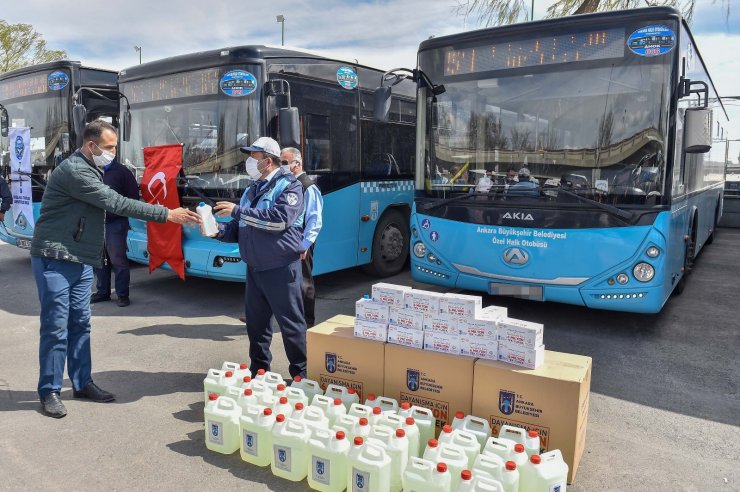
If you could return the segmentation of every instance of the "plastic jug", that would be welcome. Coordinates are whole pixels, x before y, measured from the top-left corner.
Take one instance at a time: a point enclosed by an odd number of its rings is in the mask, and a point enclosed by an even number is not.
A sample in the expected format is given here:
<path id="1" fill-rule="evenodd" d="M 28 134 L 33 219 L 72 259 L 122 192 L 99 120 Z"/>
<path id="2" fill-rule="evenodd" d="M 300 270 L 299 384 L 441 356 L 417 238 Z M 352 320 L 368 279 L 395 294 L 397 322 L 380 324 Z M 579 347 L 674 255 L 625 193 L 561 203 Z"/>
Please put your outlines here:
<path id="1" fill-rule="evenodd" d="M 499 456 L 480 454 L 476 459 L 472 469 L 473 474 L 476 476 L 482 476 L 480 475 L 488 476 L 496 480 L 501 481 L 503 478 L 503 470 L 505 467 L 505 462 Z"/>
<path id="2" fill-rule="evenodd" d="M 285 395 L 288 399 L 289 403 L 294 406 L 299 402 L 306 406 L 309 404 L 309 400 L 304 391 L 299 388 L 295 388 L 291 386 L 286 389 Z"/>
<path id="3" fill-rule="evenodd" d="M 453 444 L 459 446 L 464 450 L 468 460 L 467 468 L 472 468 L 476 458 L 480 452 L 480 448 L 477 440 L 474 435 L 463 430 L 453 430 L 451 425 L 445 425 L 438 439 L 440 444 Z"/>
<path id="4" fill-rule="evenodd" d="M 495 437 L 490 437 L 487 441 L 481 454 L 499 456 L 503 461 L 508 461 L 513 459 L 514 452 L 513 448 L 515 443 L 512 441 L 504 439 L 503 440 Z"/>
<path id="5" fill-rule="evenodd" d="M 369 393 L 364 403 L 365 406 L 370 406 L 368 407 L 372 408 L 376 406 L 377 395 L 373 393 Z"/>
<path id="6" fill-rule="evenodd" d="M 536 491 L 540 490 L 551 491 L 565 492 L 568 472 L 568 465 L 564 462 L 560 450 L 555 450 L 539 455 L 532 455 L 527 463 L 520 467 L 520 480 L 519 485 L 521 490 L 526 491 Z"/>
<path id="7" fill-rule="evenodd" d="M 223 395 L 227 386 L 234 386 L 236 382 L 235 378 L 233 376 L 233 372 L 229 370 L 225 371 L 216 369 L 209 369 L 205 379 L 204 380 L 204 402 L 207 404 L 209 400 L 209 394 L 213 393 L 219 396 Z"/>
<path id="8" fill-rule="evenodd" d="M 457 410 L 459 411 L 456 411 L 453 420 L 450 425 L 451 425 L 453 429 L 461 429 L 463 425 L 465 416 L 465 412 Z"/>
<path id="9" fill-rule="evenodd" d="M 375 407 L 380 407 L 383 413 L 389 412 L 394 413 L 398 413 L 399 406 L 397 400 L 392 398 L 383 396 L 378 396 L 375 401 Z"/>
<path id="10" fill-rule="evenodd" d="M 399 492 L 402 487 L 402 476 L 408 462 L 408 440 L 403 429 L 395 429 L 382 425 L 377 425 L 372 428 L 367 442 L 371 442 L 375 439 L 383 443 L 388 454 L 391 460 L 391 485 L 390 490 L 393 492 Z"/>
<path id="11" fill-rule="evenodd" d="M 279 397 L 286 396 L 287 392 L 287 388 L 285 384 L 279 382 L 273 391 L 273 395 L 277 397 Z"/>
<path id="12" fill-rule="evenodd" d="M 480 449 L 482 450 L 491 434 L 491 430 L 490 423 L 485 419 L 471 415 L 464 415 L 463 412 L 457 412 L 457 413 L 452 425 L 454 429 L 462 430 L 470 433 L 474 435 L 478 441 Z M 463 414 L 463 418 L 457 418 L 462 414 Z"/>
<path id="13" fill-rule="evenodd" d="M 356 437 L 361 437 L 365 438 L 369 436 L 372 428 L 370 424 L 368 419 L 364 417 L 360 417 L 359 419 Z"/>
<path id="14" fill-rule="evenodd" d="M 318 408 L 312 406 L 308 406 L 299 411 L 294 411 L 292 418 L 294 420 L 303 421 L 312 432 L 315 429 L 329 429 L 329 420 L 323 412 Z"/>
<path id="15" fill-rule="evenodd" d="M 351 444 L 343 431 L 333 431 L 320 429 L 314 431 L 308 442 L 309 458 L 308 483 L 311 488 L 315 490 L 330 492 L 340 492 L 346 489 L 347 481 L 347 455 Z"/>
<path id="16" fill-rule="evenodd" d="M 286 383 L 280 374 L 261 369 L 257 371 L 257 375 L 253 375 L 254 380 L 262 381 L 274 394 L 277 389 L 277 385 Z"/>
<path id="17" fill-rule="evenodd" d="M 247 388 L 251 389 L 254 395 L 258 397 L 261 400 L 268 396 L 272 396 L 272 391 L 266 385 L 263 381 L 253 379 L 248 383 Z M 242 383 L 242 389 L 246 386 Z"/>
<path id="18" fill-rule="evenodd" d="M 391 413 L 383 413 L 380 417 L 375 425 L 381 425 L 389 427 L 393 429 L 393 430 L 402 428 L 405 421 L 405 419 L 397 414 Z"/>
<path id="19" fill-rule="evenodd" d="M 503 439 L 508 439 L 514 442 L 520 444 L 525 445 L 527 433 L 525 429 L 520 427 L 513 426 L 507 425 L 502 425 L 499 431 L 498 438 Z"/>
<path id="20" fill-rule="evenodd" d="M 238 383 L 240 388 L 242 389 L 246 389 L 251 387 L 252 383 L 252 377 L 250 376 L 245 376 L 240 380 L 237 379 L 237 383 Z"/>
<path id="21" fill-rule="evenodd" d="M 276 409 L 279 402 L 279 398 L 268 392 L 268 393 L 260 395 L 259 404 L 273 409 L 274 410 Z M 276 414 L 277 416 L 277 411 Z"/>
<path id="22" fill-rule="evenodd" d="M 403 490 L 417 492 L 451 492 L 451 476 L 445 463 L 440 463 L 436 464 L 431 461 L 416 457 L 411 457 L 403 475 Z"/>
<path id="23" fill-rule="evenodd" d="M 474 478 L 471 470 L 466 469 L 461 472 L 460 479 L 457 490 L 457 492 L 470 492 L 474 491 Z"/>
<path id="24" fill-rule="evenodd" d="M 304 422 L 290 419 L 286 419 L 284 415 L 280 414 L 276 418 L 276 424 L 273 428 L 272 435 L 272 443 L 271 470 L 275 476 L 292 481 L 300 481 L 306 478 L 308 461 L 308 440 L 311 432 Z M 277 425 L 278 421 L 283 425 Z"/>
<path id="25" fill-rule="evenodd" d="M 334 405 L 334 399 L 324 395 L 316 395 L 313 399 L 310 406 L 316 408 L 320 409 L 324 414 L 328 416 L 328 412 Z"/>
<path id="26" fill-rule="evenodd" d="M 399 406 L 398 415 L 399 415 L 405 418 L 406 417 L 411 416 L 411 410 L 412 406 L 408 401 L 404 401 L 399 404 Z"/>
<path id="27" fill-rule="evenodd" d="M 239 419 L 241 415 L 241 410 L 233 399 L 228 397 L 219 397 L 212 393 L 208 400 L 216 402 L 207 406 L 204 412 L 206 439 L 206 445 L 209 450 L 224 454 L 231 454 L 239 449 Z"/>
<path id="28" fill-rule="evenodd" d="M 386 451 L 382 447 L 372 443 L 365 443 L 363 437 L 356 437 L 348 454 L 348 467 L 347 490 L 353 492 L 387 492 L 390 488 L 390 482 L 391 460 Z"/>
<path id="29" fill-rule="evenodd" d="M 353 403 L 350 407 L 348 413 L 349 415 L 353 415 L 359 417 L 364 417 L 370 420 L 371 418 L 373 409 L 369 406 L 357 403 Z"/>
<path id="30" fill-rule="evenodd" d="M 459 492 L 504 492 L 505 490 L 501 482 L 484 475 L 476 475 L 464 480 L 462 478 L 460 484 L 457 490 Z"/>
<path id="31" fill-rule="evenodd" d="M 202 222 L 200 228 L 202 235 L 208 237 L 213 236 L 219 232 L 218 226 L 212 211 L 212 207 L 204 202 L 200 202 L 196 208 L 196 212 L 201 218 Z"/>
<path id="32" fill-rule="evenodd" d="M 346 409 L 341 398 L 333 398 L 333 405 L 327 410 L 326 414 L 329 421 L 329 428 L 335 423 L 337 418 L 342 415 L 346 415 Z"/>
<path id="33" fill-rule="evenodd" d="M 238 389 L 236 390 L 240 392 L 236 400 L 238 405 L 241 409 L 243 415 L 246 414 L 247 408 L 257 406 L 262 406 L 260 402 L 260 398 L 254 394 L 252 388 L 247 388 L 243 390 Z"/>
<path id="34" fill-rule="evenodd" d="M 446 464 L 451 475 L 451 490 L 457 490 L 460 479 L 460 475 L 463 470 L 468 468 L 468 458 L 463 449 L 453 444 L 441 444 L 435 439 L 430 439 L 423 455 L 424 459 L 432 461 L 436 463 L 442 462 Z"/>
<path id="35" fill-rule="evenodd" d="M 240 363 L 236 369 L 232 371 L 236 380 L 236 384 L 241 384 L 246 376 L 251 378 L 252 375 L 247 363 Z"/>
<path id="36" fill-rule="evenodd" d="M 334 384 L 329 384 L 326 389 L 325 396 L 328 396 L 332 398 L 340 398 L 342 401 L 347 411 L 353 403 L 359 403 L 359 396 L 354 388 L 349 388 Z"/>
<path id="37" fill-rule="evenodd" d="M 287 396 L 281 396 L 278 400 L 277 404 L 275 405 L 274 410 L 276 414 L 284 414 L 287 418 L 291 416 L 294 408 L 289 402 Z"/>
<path id="38" fill-rule="evenodd" d="M 515 462 L 511 461 L 507 461 L 503 470 L 502 471 L 502 478 L 501 482 L 504 487 L 504 492 L 518 492 L 520 489 L 520 476 L 518 468 Z M 521 489 L 524 491 L 525 489 Z"/>
<path id="39" fill-rule="evenodd" d="M 261 406 L 250 406 L 243 414 L 240 419 L 240 433 L 241 437 L 240 452 L 241 457 L 244 461 L 255 465 L 264 467 L 270 464 L 272 452 L 272 436 L 271 432 L 275 422 L 275 416 L 272 409 Z"/>
<path id="40" fill-rule="evenodd" d="M 352 415 L 347 414 L 345 415 L 340 415 L 335 421 L 331 429 L 336 432 L 337 431 L 343 431 L 348 440 L 352 440 L 359 433 L 357 433 L 359 425 L 359 417 Z"/>
<path id="41" fill-rule="evenodd" d="M 383 414 L 382 408 L 379 406 L 377 406 L 372 409 L 372 412 L 369 418 L 370 423 L 372 426 L 376 426 L 380 420 Z"/>
<path id="42" fill-rule="evenodd" d="M 535 454 L 540 454 L 540 448 L 541 444 L 539 435 L 537 430 L 532 429 L 527 431 L 527 434 L 525 442 L 525 450 L 528 456 L 530 457 Z"/>
<path id="43" fill-rule="evenodd" d="M 420 436 L 418 428 L 413 417 L 406 417 L 402 426 L 409 441 L 409 457 L 421 457 L 422 450 L 420 444 Z"/>
<path id="44" fill-rule="evenodd" d="M 512 460 L 519 466 L 527 462 L 529 458 L 525 451 L 524 445 L 518 443 L 514 445 L 514 451 Z"/>
<path id="45" fill-rule="evenodd" d="M 423 447 L 425 447 L 429 440 L 435 437 L 436 432 L 435 428 L 436 424 L 436 420 L 431 410 L 427 408 L 413 405 L 411 408 L 410 416 L 414 418 L 416 424 L 419 430 L 420 448 L 420 454 L 423 454 Z"/>
<path id="46" fill-rule="evenodd" d="M 308 399 L 308 404 L 312 403 L 313 397 L 318 394 L 324 394 L 319 383 L 313 380 L 306 379 L 299 376 L 295 376 L 291 385 L 291 388 L 298 388 L 303 390 L 305 395 Z"/>

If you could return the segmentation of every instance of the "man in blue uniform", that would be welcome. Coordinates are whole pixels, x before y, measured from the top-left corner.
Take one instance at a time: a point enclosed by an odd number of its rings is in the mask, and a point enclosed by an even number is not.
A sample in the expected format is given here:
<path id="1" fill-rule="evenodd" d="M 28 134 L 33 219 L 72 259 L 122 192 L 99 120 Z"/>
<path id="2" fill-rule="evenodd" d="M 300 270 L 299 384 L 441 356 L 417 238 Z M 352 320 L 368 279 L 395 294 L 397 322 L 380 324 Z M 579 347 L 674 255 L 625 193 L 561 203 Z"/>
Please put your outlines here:
<path id="1" fill-rule="evenodd" d="M 9 210 L 13 202 L 12 194 L 8 186 L 6 181 L 0 176 L 0 222 L 4 220 L 5 213 Z"/>
<path id="2" fill-rule="evenodd" d="M 291 377 L 306 375 L 306 325 L 302 300 L 301 254 L 305 251 L 303 247 L 303 187 L 295 177 L 280 167 L 280 148 L 275 140 L 262 136 L 252 146 L 240 148 L 251 156 L 246 160 L 246 171 L 255 182 L 244 193 L 238 205 L 228 202 L 218 202 L 214 209 L 220 217 L 230 216 L 232 220 L 227 224 L 220 224 L 217 239 L 226 242 L 238 242 L 242 260 L 247 263 L 247 281 L 245 295 L 247 330 L 250 343 L 249 354 L 251 371 L 255 373 L 260 369 L 270 370 L 271 359 L 270 346 L 272 338 L 270 319 L 274 315 L 282 334 Z"/>

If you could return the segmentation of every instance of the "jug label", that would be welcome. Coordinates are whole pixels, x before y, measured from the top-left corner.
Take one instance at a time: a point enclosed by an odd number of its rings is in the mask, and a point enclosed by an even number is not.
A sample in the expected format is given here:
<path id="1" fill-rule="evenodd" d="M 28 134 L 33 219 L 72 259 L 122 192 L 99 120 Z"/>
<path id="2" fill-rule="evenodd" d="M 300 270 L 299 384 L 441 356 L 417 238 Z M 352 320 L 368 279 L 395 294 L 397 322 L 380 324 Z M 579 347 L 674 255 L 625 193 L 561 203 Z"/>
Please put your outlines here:
<path id="1" fill-rule="evenodd" d="M 564 482 L 558 482 L 560 483 L 553 484 L 549 486 L 548 492 L 563 492 L 566 490 L 566 486 Z"/>
<path id="2" fill-rule="evenodd" d="M 222 445 L 224 440 L 223 433 L 223 426 L 221 422 L 208 421 L 208 431 L 209 441 L 215 444 Z"/>
<path id="3" fill-rule="evenodd" d="M 256 456 L 258 455 L 258 435 L 252 433 L 245 430 L 243 436 L 243 448 L 244 452 L 251 455 Z"/>
<path id="4" fill-rule="evenodd" d="M 352 492 L 362 492 L 370 490 L 370 473 L 358 469 L 353 467 L 352 472 Z"/>
<path id="5" fill-rule="evenodd" d="M 330 462 L 322 458 L 316 456 L 312 456 L 312 476 L 313 480 L 319 483 L 326 485 L 330 485 Z"/>
<path id="6" fill-rule="evenodd" d="M 274 461 L 275 467 L 284 471 L 290 472 L 292 468 L 291 465 L 291 448 L 283 447 L 275 444 L 274 449 Z"/>

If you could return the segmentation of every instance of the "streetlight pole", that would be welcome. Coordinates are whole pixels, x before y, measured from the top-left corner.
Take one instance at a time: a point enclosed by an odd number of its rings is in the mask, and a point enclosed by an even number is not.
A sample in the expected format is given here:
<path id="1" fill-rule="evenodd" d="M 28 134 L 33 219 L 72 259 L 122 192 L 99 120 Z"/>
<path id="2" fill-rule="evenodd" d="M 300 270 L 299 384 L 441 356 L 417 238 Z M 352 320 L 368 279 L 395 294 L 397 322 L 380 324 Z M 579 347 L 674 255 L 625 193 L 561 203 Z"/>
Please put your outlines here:
<path id="1" fill-rule="evenodd" d="M 141 55 L 141 50 L 142 50 L 141 46 L 134 46 L 134 50 L 138 52 L 139 54 L 139 64 L 143 63 L 142 62 Z"/>
<path id="2" fill-rule="evenodd" d="M 284 29 L 285 19 L 284 15 L 280 14 L 282 15 L 277 15 L 276 18 L 278 23 L 281 23 L 281 45 L 284 46 Z"/>

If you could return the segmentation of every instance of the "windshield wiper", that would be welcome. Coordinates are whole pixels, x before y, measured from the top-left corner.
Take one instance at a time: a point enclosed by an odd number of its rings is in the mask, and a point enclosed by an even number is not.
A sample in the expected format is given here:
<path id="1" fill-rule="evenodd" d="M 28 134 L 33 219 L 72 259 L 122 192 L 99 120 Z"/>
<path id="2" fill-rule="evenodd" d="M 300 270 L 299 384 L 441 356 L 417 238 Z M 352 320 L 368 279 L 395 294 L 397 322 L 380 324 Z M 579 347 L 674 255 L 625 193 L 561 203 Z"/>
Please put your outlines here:
<path id="1" fill-rule="evenodd" d="M 568 196 L 575 198 L 586 203 L 588 203 L 626 221 L 630 221 L 634 214 L 630 211 L 626 210 L 591 199 L 585 197 L 573 192 L 560 188 L 556 190 L 559 193 L 563 193 Z"/>

